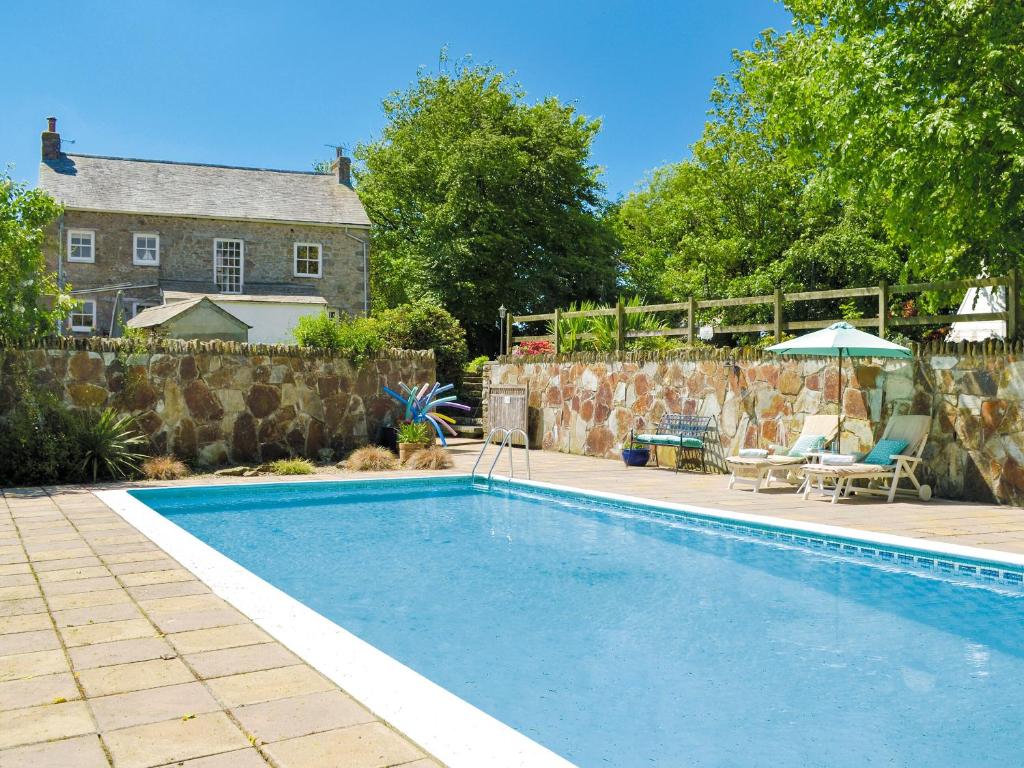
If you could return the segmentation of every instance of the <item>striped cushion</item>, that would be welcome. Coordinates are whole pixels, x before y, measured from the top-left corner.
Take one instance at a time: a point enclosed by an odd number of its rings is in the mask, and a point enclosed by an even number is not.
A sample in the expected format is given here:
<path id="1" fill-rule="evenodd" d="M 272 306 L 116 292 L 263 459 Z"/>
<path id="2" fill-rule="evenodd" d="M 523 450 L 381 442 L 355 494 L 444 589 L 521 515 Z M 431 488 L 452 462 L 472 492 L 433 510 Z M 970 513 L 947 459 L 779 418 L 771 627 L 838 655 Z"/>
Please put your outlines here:
<path id="1" fill-rule="evenodd" d="M 635 436 L 634 440 L 639 443 L 655 445 L 688 448 L 703 448 L 704 443 L 701 439 L 693 437 L 681 437 L 677 435 L 661 434 L 642 434 Z"/>

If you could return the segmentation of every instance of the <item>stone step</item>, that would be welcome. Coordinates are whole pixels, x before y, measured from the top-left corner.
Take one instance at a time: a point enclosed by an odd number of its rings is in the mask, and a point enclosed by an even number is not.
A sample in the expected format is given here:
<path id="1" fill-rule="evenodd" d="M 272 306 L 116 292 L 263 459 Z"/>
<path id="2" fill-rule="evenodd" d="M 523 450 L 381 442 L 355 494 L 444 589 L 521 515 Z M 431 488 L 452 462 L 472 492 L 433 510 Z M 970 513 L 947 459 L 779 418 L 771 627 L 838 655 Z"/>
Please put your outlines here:
<path id="1" fill-rule="evenodd" d="M 471 438 L 483 438 L 483 429 L 482 425 L 469 425 L 457 424 L 453 427 L 460 437 Z"/>

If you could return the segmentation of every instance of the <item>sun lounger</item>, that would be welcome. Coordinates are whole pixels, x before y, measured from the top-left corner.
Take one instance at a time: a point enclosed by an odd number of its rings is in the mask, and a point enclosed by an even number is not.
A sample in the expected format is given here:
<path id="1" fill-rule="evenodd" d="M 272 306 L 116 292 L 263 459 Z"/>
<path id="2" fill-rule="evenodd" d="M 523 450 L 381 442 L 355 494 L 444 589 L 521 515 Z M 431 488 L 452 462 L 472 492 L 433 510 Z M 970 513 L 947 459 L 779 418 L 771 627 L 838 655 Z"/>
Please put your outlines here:
<path id="1" fill-rule="evenodd" d="M 806 464 L 801 468 L 807 480 L 803 493 L 805 500 L 816 485 L 819 492 L 832 495 L 832 504 L 854 493 L 885 496 L 891 503 L 897 494 L 911 494 L 925 501 L 931 499 L 931 487 L 920 482 L 916 475 L 929 434 L 931 417 L 918 415 L 895 415 L 890 418 L 883 435 L 874 448 L 862 461 L 844 465 Z M 914 490 L 898 488 L 899 482 L 909 480 Z M 835 483 L 834 489 L 825 488 L 825 482 Z M 855 485 L 859 481 L 866 481 L 867 485 Z"/>
<path id="2" fill-rule="evenodd" d="M 820 450 L 835 437 L 839 426 L 839 415 L 812 415 L 805 418 L 800 434 L 788 450 L 784 448 L 764 456 L 739 455 L 726 458 L 726 462 L 731 474 L 728 488 L 733 489 L 738 484 L 750 484 L 756 494 L 763 485 L 770 485 L 773 480 L 788 478 L 791 472 L 807 462 L 807 454 Z"/>

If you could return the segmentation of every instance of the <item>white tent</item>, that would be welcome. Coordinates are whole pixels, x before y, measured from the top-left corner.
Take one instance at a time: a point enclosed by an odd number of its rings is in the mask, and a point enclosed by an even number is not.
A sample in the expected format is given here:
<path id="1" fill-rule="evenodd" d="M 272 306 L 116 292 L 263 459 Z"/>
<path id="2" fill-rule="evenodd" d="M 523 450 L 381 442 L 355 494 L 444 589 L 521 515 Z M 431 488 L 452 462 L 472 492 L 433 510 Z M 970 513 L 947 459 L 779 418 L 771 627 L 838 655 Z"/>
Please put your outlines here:
<path id="1" fill-rule="evenodd" d="M 984 287 L 969 289 L 957 313 L 963 315 L 1005 312 L 1007 307 L 1005 287 Z M 1002 320 L 970 321 L 971 320 L 955 321 L 945 339 L 950 342 L 971 341 L 980 341 L 991 338 L 1006 338 L 1006 322 Z"/>

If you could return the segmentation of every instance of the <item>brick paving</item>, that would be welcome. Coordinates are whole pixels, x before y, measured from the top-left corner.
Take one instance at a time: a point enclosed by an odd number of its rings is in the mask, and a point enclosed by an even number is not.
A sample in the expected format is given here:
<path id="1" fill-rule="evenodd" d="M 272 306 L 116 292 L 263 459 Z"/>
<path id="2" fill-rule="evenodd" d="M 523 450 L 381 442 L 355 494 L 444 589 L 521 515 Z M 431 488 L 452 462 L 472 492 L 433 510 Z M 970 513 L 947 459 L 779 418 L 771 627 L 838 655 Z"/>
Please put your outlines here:
<path id="1" fill-rule="evenodd" d="M 154 768 L 159 765 L 186 768 L 381 768 L 437 768 L 439 764 L 227 604 L 83 487 L 5 490 L 0 501 L 0 768 Z M 805 501 L 788 489 L 727 491 L 725 476 L 624 467 L 620 462 L 537 451 L 530 454 L 534 479 L 603 491 L 1024 553 L 1024 509 L 947 501 L 882 503 L 876 499 L 852 499 L 833 505 L 817 498 Z M 454 443 L 455 473 L 471 468 L 479 443 Z M 213 484 L 274 480 L 201 477 L 182 482 Z"/>

